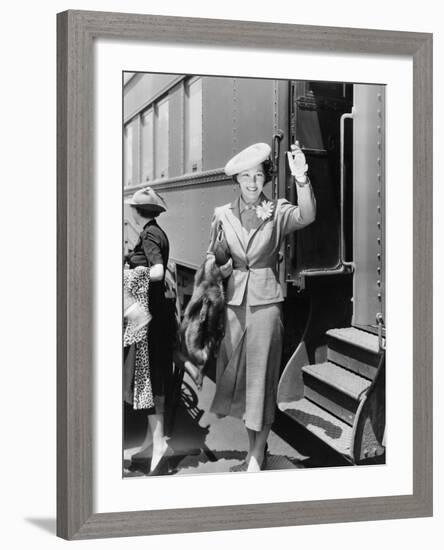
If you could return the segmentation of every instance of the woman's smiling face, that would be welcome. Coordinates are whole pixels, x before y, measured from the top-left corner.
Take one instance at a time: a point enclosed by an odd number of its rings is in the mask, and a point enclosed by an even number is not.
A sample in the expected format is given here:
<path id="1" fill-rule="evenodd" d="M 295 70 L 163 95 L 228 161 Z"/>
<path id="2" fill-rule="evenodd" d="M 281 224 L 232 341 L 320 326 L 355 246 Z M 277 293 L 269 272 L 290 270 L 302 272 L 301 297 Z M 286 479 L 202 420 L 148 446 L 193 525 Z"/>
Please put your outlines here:
<path id="1" fill-rule="evenodd" d="M 248 203 L 253 203 L 257 201 L 261 194 L 265 183 L 265 172 L 262 164 L 258 164 L 250 169 L 241 171 L 236 177 L 241 189 L 242 198 Z"/>

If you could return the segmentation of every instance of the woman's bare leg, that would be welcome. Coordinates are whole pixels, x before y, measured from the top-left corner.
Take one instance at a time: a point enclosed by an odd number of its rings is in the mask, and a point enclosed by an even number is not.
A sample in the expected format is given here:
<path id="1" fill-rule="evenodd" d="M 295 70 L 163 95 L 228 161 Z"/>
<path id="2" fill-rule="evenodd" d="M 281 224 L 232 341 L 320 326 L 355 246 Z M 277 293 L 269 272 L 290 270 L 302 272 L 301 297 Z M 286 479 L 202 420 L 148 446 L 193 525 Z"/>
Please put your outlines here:
<path id="1" fill-rule="evenodd" d="M 153 446 L 152 455 L 151 466 L 150 470 L 153 471 L 166 451 L 168 447 L 168 445 L 164 435 L 164 418 L 163 414 L 154 414 L 152 415 L 148 415 L 148 420 L 149 426 L 151 430 L 153 439 Z"/>
<path id="2" fill-rule="evenodd" d="M 249 447 L 247 455 L 245 461 L 248 464 L 251 458 L 254 449 L 256 437 L 257 432 L 248 428 L 246 428 L 248 436 L 249 443 Z"/>
<path id="3" fill-rule="evenodd" d="M 261 431 L 254 432 L 255 434 L 255 439 L 254 444 L 251 455 L 248 465 L 247 472 L 257 472 L 261 470 L 262 464 L 264 459 L 265 447 L 271 427 L 271 424 L 270 424 L 263 427 Z"/>

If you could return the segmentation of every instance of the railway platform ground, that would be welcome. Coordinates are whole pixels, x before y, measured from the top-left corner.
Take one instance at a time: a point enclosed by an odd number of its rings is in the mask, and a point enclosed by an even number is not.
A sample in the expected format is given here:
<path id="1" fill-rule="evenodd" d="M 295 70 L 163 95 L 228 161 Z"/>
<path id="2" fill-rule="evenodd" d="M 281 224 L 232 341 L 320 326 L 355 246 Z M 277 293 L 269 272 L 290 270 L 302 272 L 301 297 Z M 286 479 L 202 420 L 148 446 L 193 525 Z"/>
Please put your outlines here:
<path id="1" fill-rule="evenodd" d="M 248 443 L 243 423 L 231 417 L 219 418 L 209 411 L 214 392 L 214 382 L 207 376 L 199 393 L 186 374 L 182 386 L 182 390 L 169 443 L 174 453 L 170 460 L 170 475 L 184 475 L 229 472 L 231 467 L 241 464 L 246 455 Z M 301 444 L 295 444 L 291 437 L 285 437 L 285 431 L 296 428 L 293 424 L 288 427 L 275 427 L 271 430 L 268 442 L 269 448 L 266 470 L 294 469 L 321 466 L 342 466 L 347 464 L 341 458 L 328 454 L 326 450 L 313 445 L 302 432 L 294 439 Z M 126 436 L 124 443 L 124 477 L 134 477 L 147 475 L 149 469 L 151 450 L 150 446 L 142 453 L 137 453 L 145 435 L 146 425 L 146 415 L 133 413 L 128 421 L 132 425 L 125 430 Z"/>

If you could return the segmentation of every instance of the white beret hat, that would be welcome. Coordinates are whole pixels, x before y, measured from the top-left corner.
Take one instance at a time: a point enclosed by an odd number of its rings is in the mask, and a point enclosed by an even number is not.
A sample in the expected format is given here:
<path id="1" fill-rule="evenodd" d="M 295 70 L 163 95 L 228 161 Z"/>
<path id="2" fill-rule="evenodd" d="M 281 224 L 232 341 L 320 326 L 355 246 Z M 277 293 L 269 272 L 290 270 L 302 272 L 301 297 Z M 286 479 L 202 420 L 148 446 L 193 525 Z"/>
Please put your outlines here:
<path id="1" fill-rule="evenodd" d="M 247 170 L 265 161 L 271 155 L 271 147 L 265 143 L 256 143 L 244 149 L 229 160 L 225 166 L 224 171 L 227 176 L 232 176 L 244 170 Z"/>

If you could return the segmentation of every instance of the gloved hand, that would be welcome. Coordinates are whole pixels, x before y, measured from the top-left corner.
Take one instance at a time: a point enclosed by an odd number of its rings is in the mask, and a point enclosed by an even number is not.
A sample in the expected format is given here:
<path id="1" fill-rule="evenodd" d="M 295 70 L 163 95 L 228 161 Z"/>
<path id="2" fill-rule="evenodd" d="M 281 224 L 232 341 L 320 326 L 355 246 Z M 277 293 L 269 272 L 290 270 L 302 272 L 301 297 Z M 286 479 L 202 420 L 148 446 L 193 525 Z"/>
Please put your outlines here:
<path id="1" fill-rule="evenodd" d="M 296 179 L 299 183 L 305 183 L 307 177 L 306 174 L 308 167 L 305 156 L 300 147 L 297 140 L 294 145 L 291 146 L 291 152 L 287 152 L 287 156 L 290 170 L 292 174 Z"/>

